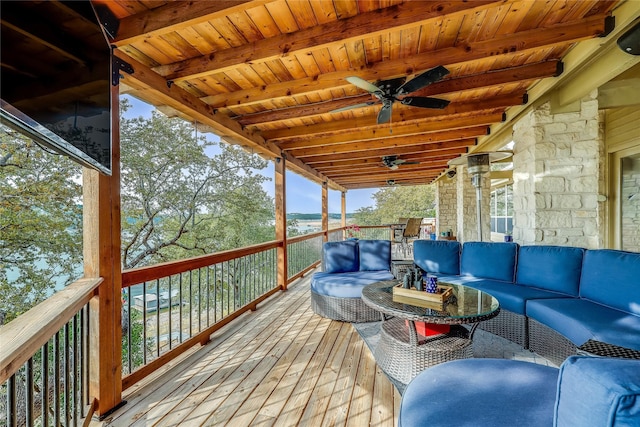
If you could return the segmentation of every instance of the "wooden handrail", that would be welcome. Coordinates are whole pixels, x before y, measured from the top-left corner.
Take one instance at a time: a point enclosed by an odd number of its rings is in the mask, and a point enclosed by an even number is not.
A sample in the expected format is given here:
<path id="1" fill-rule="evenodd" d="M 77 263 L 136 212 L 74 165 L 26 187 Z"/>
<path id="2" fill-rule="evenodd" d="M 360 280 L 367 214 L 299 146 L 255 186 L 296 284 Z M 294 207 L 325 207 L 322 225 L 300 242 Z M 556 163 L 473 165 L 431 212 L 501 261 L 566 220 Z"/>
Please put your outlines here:
<path id="1" fill-rule="evenodd" d="M 249 255 L 283 246 L 283 241 L 271 241 L 269 242 L 249 246 L 238 249 L 229 250 L 176 261 L 171 261 L 154 265 L 126 270 L 122 274 L 122 287 L 124 288 L 145 282 L 209 266 L 218 263 L 228 261 Z"/>
<path id="2" fill-rule="evenodd" d="M 78 280 L 54 294 L 49 298 L 0 328 L 0 383 L 4 383 L 12 375 L 84 307 L 95 294 L 96 290 L 103 280 L 102 278 L 86 278 Z"/>

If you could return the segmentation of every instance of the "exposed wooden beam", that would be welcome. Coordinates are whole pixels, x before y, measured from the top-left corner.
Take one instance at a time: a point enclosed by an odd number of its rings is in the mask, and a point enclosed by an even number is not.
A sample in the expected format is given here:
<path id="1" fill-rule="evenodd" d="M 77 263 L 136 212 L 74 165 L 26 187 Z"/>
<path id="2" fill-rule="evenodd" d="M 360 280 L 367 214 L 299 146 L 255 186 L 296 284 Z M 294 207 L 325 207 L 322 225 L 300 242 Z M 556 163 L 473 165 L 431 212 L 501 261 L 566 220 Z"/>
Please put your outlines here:
<path id="1" fill-rule="evenodd" d="M 266 140 L 277 143 L 281 139 L 292 137 L 298 137 L 302 135 L 312 135 L 347 132 L 361 128 L 368 129 L 378 129 L 382 132 L 387 131 L 390 137 L 397 129 L 408 133 L 431 132 L 452 129 L 489 125 L 503 120 L 503 112 L 482 111 L 472 115 L 468 114 L 459 116 L 437 116 L 405 123 L 396 121 L 391 124 L 377 125 L 370 118 L 345 120 L 307 126 L 263 132 L 263 136 Z"/>
<path id="2" fill-rule="evenodd" d="M 353 143 L 340 144 L 320 146 L 306 148 L 292 151 L 297 158 L 305 158 L 310 156 L 343 153 L 381 149 L 391 149 L 401 147 L 406 147 L 416 145 L 423 145 L 427 143 L 432 143 L 467 140 L 486 135 L 486 126 L 484 127 L 476 127 L 465 129 L 428 133 L 421 135 L 416 135 L 409 137 L 391 138 L 366 141 L 361 141 Z"/>
<path id="3" fill-rule="evenodd" d="M 354 74 L 366 80 L 372 81 L 414 73 L 429 69 L 442 64 L 458 64 L 498 55 L 521 53 L 527 50 L 573 42 L 597 36 L 605 32 L 605 15 L 598 15 L 574 22 L 555 24 L 551 26 L 506 34 L 497 35 L 493 38 L 452 47 L 443 48 L 404 58 L 380 62 L 363 67 L 333 72 L 275 84 L 204 97 L 203 101 L 216 108 L 243 104 L 248 105 L 258 104 L 266 100 L 279 99 L 325 89 L 332 89 L 349 85 L 345 78 Z"/>
<path id="4" fill-rule="evenodd" d="M 237 47 L 224 50 L 170 64 L 155 67 L 154 70 L 170 80 L 179 81 L 202 77 L 207 75 L 226 71 L 240 63 L 249 63 L 264 62 L 286 56 L 324 48 L 335 43 L 343 44 L 366 37 L 374 37 L 394 31 L 398 31 L 408 27 L 426 23 L 433 19 L 471 9 L 480 9 L 506 2 L 493 0 L 475 0 L 471 2 L 408 2 L 316 26 L 293 33 L 287 33 Z"/>
<path id="5" fill-rule="evenodd" d="M 121 46 L 142 41 L 146 38 L 180 30 L 197 24 L 224 17 L 228 14 L 242 12 L 247 8 L 247 3 L 252 3 L 251 6 L 257 7 L 275 0 L 217 0 L 215 1 L 173 1 L 154 9 L 126 17 L 120 20 L 118 32 L 113 42 L 117 46 Z"/>
<path id="6" fill-rule="evenodd" d="M 555 76 L 561 72 L 561 61 L 554 60 L 545 62 L 526 65 L 519 67 L 502 69 L 471 75 L 461 76 L 434 83 L 419 91 L 413 92 L 411 96 L 439 96 L 451 93 L 457 93 L 467 90 L 484 88 L 516 82 L 525 83 L 541 78 Z M 327 113 L 337 109 L 370 101 L 375 100 L 369 93 L 357 96 L 318 103 L 302 105 L 277 110 L 273 110 L 242 116 L 237 119 L 240 124 L 247 125 L 291 119 Z"/>
<path id="7" fill-rule="evenodd" d="M 346 169 L 377 166 L 381 164 L 381 157 L 370 157 L 372 158 L 357 159 L 320 163 L 313 164 L 315 169 L 326 174 L 330 171 L 337 170 Z M 402 156 L 403 159 L 409 161 L 419 161 L 424 163 L 437 162 L 446 162 L 458 156 L 460 153 L 448 155 L 435 156 L 430 154 L 414 153 L 410 153 L 410 154 Z"/>
<path id="8" fill-rule="evenodd" d="M 434 143 L 405 147 L 398 147 L 387 149 L 381 149 L 346 153 L 317 156 L 305 159 L 305 163 L 313 166 L 314 162 L 320 163 L 339 160 L 349 160 L 374 157 L 380 158 L 389 155 L 400 155 L 416 153 L 431 153 L 438 156 L 452 154 L 463 154 L 467 152 L 469 147 L 476 145 L 476 139 L 467 140 L 457 141 L 454 144 L 450 142 L 440 143 Z"/>
<path id="9" fill-rule="evenodd" d="M 454 140 L 472 138 L 482 136 L 487 134 L 488 130 L 488 126 L 478 126 L 468 128 L 425 133 L 421 134 L 407 135 L 396 136 L 396 134 L 386 135 L 382 138 L 374 138 L 367 140 L 357 140 L 354 142 L 340 142 L 335 144 L 325 141 L 318 143 L 315 138 L 304 142 L 300 141 L 296 141 L 297 146 L 287 145 L 292 148 L 280 147 L 286 150 L 290 150 L 296 157 L 300 150 L 319 148 L 326 150 L 333 146 L 339 146 L 347 151 L 359 151 L 364 144 L 367 148 L 365 149 L 412 145 L 430 142 Z"/>

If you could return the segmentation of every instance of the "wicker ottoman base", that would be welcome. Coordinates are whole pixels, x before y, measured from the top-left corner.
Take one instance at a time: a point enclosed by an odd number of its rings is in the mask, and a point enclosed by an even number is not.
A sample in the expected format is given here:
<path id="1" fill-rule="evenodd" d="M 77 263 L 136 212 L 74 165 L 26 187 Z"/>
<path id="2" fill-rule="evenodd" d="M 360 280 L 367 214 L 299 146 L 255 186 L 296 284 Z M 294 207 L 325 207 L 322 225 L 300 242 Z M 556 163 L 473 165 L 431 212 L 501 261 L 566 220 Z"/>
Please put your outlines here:
<path id="1" fill-rule="evenodd" d="M 527 320 L 526 316 L 517 314 L 506 310 L 501 310 L 498 316 L 480 323 L 478 327 L 481 329 L 509 340 L 518 344 L 524 348 L 527 349 L 529 345 L 528 335 Z"/>
<path id="2" fill-rule="evenodd" d="M 335 320 L 354 323 L 378 321 L 382 318 L 380 313 L 366 305 L 360 298 L 344 298 L 322 295 L 311 291 L 311 307 L 313 312 L 323 317 Z"/>
<path id="3" fill-rule="evenodd" d="M 570 341 L 552 329 L 541 323 L 533 319 L 528 319 L 529 339 L 529 349 L 559 366 L 569 356 L 577 354 L 577 347 Z"/>
<path id="4" fill-rule="evenodd" d="M 379 342 L 374 351 L 374 357 L 377 363 L 387 374 L 403 384 L 407 384 L 418 374 L 428 367 L 452 360 L 472 357 L 472 346 L 468 331 L 464 327 L 457 325 L 452 326 L 449 333 L 425 338 L 416 346 L 409 344 L 409 330 L 403 319 L 393 318 L 382 323 Z"/>

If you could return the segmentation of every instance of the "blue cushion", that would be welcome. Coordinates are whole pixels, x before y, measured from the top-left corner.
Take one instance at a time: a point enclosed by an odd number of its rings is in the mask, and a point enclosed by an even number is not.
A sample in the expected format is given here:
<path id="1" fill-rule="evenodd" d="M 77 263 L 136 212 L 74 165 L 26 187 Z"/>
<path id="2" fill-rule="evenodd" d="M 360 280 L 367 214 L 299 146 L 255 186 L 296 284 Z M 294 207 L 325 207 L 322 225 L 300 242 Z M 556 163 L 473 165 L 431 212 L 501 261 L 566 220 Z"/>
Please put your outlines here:
<path id="1" fill-rule="evenodd" d="M 339 242 L 328 242 L 324 243 L 323 248 L 324 264 L 323 271 L 327 273 L 337 273 L 359 271 L 358 245 L 358 241 L 341 241 Z"/>
<path id="2" fill-rule="evenodd" d="M 463 244 L 460 269 L 462 275 L 466 275 L 510 282 L 514 282 L 515 276 L 516 255 L 518 246 L 517 243 L 472 242 L 467 242 Z"/>
<path id="3" fill-rule="evenodd" d="M 511 283 L 486 279 L 481 279 L 473 278 L 470 280 L 462 280 L 461 284 L 475 288 L 490 294 L 498 300 L 501 308 L 518 314 L 525 315 L 526 311 L 526 301 L 532 299 L 542 299 L 563 297 L 565 295 L 556 292 L 552 292 L 542 289 L 519 285 Z"/>
<path id="4" fill-rule="evenodd" d="M 391 242 L 388 240 L 359 240 L 358 246 L 359 248 L 359 271 L 367 271 L 390 270 L 391 256 Z"/>
<path id="5" fill-rule="evenodd" d="M 423 270 L 431 273 L 455 275 L 460 275 L 460 250 L 461 246 L 458 241 L 415 240 L 413 244 L 414 259 L 414 263 Z"/>
<path id="6" fill-rule="evenodd" d="M 517 263 L 516 282 L 521 285 L 530 286 L 566 294 L 577 297 L 583 258 L 584 249 L 572 247 L 548 246 L 523 246 L 519 248 Z"/>
<path id="7" fill-rule="evenodd" d="M 388 271 L 357 271 L 337 274 L 333 273 L 317 272 L 313 274 L 311 282 L 311 290 L 318 294 L 336 297 L 353 298 L 361 298 L 362 288 L 368 284 L 380 281 L 393 279 L 392 273 Z"/>
<path id="8" fill-rule="evenodd" d="M 520 427 L 551 426 L 553 422 L 553 410 L 555 402 L 558 369 L 526 362 L 500 359 L 463 359 L 436 365 L 422 372 L 411 381 L 403 394 L 399 414 L 398 425 L 402 427 L 452 427 L 515 426 Z"/>
<path id="9" fill-rule="evenodd" d="M 588 339 L 592 339 L 640 351 L 640 316 L 638 316 L 604 306 L 584 299 L 567 298 L 559 299 L 529 300 L 526 304 L 526 315 L 553 329 L 578 346 L 584 344 Z"/>
<path id="10" fill-rule="evenodd" d="M 554 418 L 554 427 L 590 426 L 609 427 L 640 426 L 640 360 L 617 359 L 570 356 L 561 366 L 558 382 L 557 395 Z"/>
<path id="11" fill-rule="evenodd" d="M 636 253 L 614 250 L 589 250 L 585 253 L 580 284 L 580 296 L 587 299 L 634 314 L 640 315 L 640 253 Z"/>

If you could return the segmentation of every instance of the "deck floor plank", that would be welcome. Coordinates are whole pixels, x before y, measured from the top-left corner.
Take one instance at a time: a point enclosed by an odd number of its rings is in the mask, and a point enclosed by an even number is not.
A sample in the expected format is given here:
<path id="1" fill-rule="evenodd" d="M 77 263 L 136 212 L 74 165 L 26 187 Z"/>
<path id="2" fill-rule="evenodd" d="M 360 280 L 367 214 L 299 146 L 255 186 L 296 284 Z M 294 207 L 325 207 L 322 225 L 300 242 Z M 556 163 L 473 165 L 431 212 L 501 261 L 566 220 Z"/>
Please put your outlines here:
<path id="1" fill-rule="evenodd" d="M 388 379 L 378 368 L 369 349 L 351 325 L 322 318 L 311 312 L 309 297 L 309 275 L 259 306 L 257 310 L 242 316 L 214 334 L 210 343 L 186 354 L 127 390 L 124 396 L 128 403 L 98 425 L 107 426 L 177 426 L 224 425 L 233 426 L 366 425 L 387 427 L 396 425 L 400 396 Z"/>

